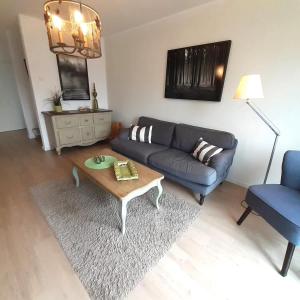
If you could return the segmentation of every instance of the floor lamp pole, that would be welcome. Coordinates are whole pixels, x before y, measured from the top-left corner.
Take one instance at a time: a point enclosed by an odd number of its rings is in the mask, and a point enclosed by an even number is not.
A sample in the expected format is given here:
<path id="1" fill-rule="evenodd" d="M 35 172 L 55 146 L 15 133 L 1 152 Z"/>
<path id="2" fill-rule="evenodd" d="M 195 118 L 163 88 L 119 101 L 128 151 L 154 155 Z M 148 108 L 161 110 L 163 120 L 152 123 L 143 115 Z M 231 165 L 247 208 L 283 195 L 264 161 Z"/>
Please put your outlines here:
<path id="1" fill-rule="evenodd" d="M 248 104 L 251 109 L 255 112 L 274 133 L 275 134 L 275 138 L 271 154 L 268 165 L 264 180 L 264 184 L 266 184 L 271 166 L 275 151 L 278 139 L 279 135 L 280 137 L 280 132 L 276 126 L 260 111 L 258 107 L 257 107 L 248 99 L 246 103 Z"/>

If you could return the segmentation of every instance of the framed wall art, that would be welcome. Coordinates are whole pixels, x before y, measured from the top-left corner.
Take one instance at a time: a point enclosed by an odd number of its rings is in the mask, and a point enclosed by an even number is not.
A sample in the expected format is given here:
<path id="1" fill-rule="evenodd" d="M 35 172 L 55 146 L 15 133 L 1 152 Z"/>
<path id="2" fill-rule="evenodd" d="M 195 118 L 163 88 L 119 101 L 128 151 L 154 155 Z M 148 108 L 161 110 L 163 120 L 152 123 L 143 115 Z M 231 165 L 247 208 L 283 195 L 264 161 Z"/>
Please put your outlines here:
<path id="1" fill-rule="evenodd" d="M 86 59 L 69 55 L 59 54 L 57 57 L 57 61 L 59 73 L 61 88 L 63 95 L 63 100 L 90 100 L 90 95 L 88 74 L 87 65 Z"/>
<path id="2" fill-rule="evenodd" d="M 230 40 L 225 41 L 189 47 L 170 50 L 168 51 L 165 90 L 165 98 L 200 100 L 215 101 L 221 101 L 222 94 L 225 77 L 231 44 Z"/>

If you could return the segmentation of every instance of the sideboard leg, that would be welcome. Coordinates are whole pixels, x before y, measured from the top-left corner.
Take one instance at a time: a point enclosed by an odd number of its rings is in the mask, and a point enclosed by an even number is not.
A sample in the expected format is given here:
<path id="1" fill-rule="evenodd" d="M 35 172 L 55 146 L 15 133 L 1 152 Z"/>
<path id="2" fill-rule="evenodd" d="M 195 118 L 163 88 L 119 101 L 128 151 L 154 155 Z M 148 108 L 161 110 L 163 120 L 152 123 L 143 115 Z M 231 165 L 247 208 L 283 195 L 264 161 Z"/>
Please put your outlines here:
<path id="1" fill-rule="evenodd" d="M 58 155 L 61 155 L 61 148 L 56 148 L 56 151 Z"/>

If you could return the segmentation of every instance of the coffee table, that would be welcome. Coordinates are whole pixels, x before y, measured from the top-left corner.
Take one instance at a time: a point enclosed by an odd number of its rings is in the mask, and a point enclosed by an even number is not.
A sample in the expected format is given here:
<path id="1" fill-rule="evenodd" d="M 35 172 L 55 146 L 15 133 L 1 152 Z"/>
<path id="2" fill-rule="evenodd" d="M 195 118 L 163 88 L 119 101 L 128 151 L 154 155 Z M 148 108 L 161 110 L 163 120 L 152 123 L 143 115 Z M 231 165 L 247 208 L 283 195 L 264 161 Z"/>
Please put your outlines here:
<path id="1" fill-rule="evenodd" d="M 69 158 L 73 165 L 72 173 L 75 179 L 76 186 L 79 187 L 80 182 L 78 172 L 79 171 L 101 188 L 115 196 L 121 203 L 120 212 L 122 222 L 122 226 L 121 230 L 124 235 L 126 228 L 127 205 L 129 201 L 139 196 L 144 194 L 154 187 L 158 188 L 158 194 L 156 198 L 151 200 L 158 210 L 159 208 L 159 202 L 162 192 L 162 188 L 161 181 L 165 178 L 162 174 L 134 161 L 139 175 L 139 180 L 117 181 L 115 175 L 113 167 L 111 168 L 100 170 L 95 170 L 87 168 L 84 163 L 87 159 L 96 155 L 107 155 L 115 157 L 118 160 L 129 160 L 124 156 L 115 152 L 108 148 L 101 148 L 98 150 L 91 150 L 85 149 L 71 154 Z"/>

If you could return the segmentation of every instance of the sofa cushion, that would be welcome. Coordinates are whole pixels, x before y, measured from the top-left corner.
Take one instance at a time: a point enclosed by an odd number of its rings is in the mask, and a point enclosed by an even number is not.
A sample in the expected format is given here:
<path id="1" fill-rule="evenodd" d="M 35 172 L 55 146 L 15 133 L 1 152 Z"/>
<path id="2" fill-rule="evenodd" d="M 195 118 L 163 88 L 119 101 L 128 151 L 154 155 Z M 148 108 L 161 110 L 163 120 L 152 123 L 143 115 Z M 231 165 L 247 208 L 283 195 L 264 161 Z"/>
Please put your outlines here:
<path id="1" fill-rule="evenodd" d="M 161 145 L 170 146 L 171 142 L 172 142 L 173 134 L 175 127 L 176 124 L 174 123 L 163 121 L 157 119 L 145 117 L 143 117 L 143 116 L 139 118 L 138 125 L 143 127 L 152 125 L 153 126 L 152 135 L 152 143 L 160 144 Z"/>
<path id="2" fill-rule="evenodd" d="M 167 172 L 184 180 L 204 185 L 210 185 L 214 183 L 217 179 L 217 175 L 216 171 L 212 168 L 203 164 L 194 158 L 188 153 L 179 150 L 173 149 L 169 149 L 164 151 L 150 155 L 148 160 L 150 165 L 156 168 Z"/>
<path id="3" fill-rule="evenodd" d="M 204 128 L 183 124 L 178 124 L 175 128 L 174 138 L 172 143 L 172 147 L 183 151 L 188 153 L 192 152 L 197 142 L 201 137 L 209 143 L 217 146 L 224 149 L 231 149 L 235 147 L 236 143 L 235 137 L 231 133 L 210 129 Z"/>
<path id="4" fill-rule="evenodd" d="M 152 154 L 157 152 L 166 150 L 168 148 L 165 146 L 154 144 L 142 143 L 129 140 L 125 140 L 117 138 L 112 141 L 111 144 L 112 149 L 115 151 L 125 155 L 126 156 L 144 164 L 148 164 L 148 157 Z"/>

